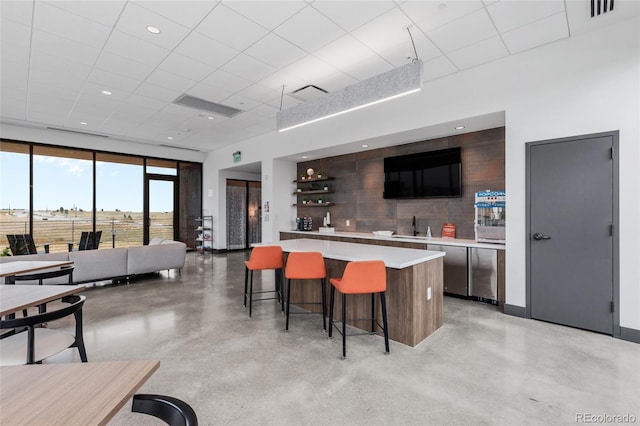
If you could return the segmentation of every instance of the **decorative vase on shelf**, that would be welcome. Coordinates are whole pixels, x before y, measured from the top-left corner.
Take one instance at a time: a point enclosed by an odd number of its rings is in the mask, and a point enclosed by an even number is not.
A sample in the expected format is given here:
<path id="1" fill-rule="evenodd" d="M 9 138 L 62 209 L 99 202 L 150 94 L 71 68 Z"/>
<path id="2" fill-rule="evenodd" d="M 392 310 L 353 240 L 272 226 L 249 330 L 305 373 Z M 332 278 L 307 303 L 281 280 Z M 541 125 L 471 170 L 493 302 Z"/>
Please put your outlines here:
<path id="1" fill-rule="evenodd" d="M 314 173 L 315 172 L 313 168 L 308 168 L 307 171 L 306 171 L 309 178 L 313 178 L 312 177 Z"/>

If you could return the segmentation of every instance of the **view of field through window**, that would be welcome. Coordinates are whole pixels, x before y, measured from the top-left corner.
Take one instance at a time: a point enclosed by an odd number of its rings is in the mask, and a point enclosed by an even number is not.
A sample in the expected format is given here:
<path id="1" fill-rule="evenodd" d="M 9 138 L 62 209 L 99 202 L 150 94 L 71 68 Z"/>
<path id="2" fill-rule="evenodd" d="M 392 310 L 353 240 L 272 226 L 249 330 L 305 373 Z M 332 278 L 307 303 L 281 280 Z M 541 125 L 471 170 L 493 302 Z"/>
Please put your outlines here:
<path id="1" fill-rule="evenodd" d="M 96 153 L 95 171 L 96 179 L 96 210 L 93 212 L 93 152 L 34 146 L 33 159 L 33 235 L 36 245 L 50 244 L 50 252 L 68 251 L 68 243 L 73 243 L 76 249 L 83 231 L 93 231 L 93 217 L 95 212 L 96 231 L 103 231 L 99 248 L 124 247 L 143 244 L 143 203 L 144 173 L 143 158 Z M 29 234 L 29 157 L 28 146 L 3 142 L 3 148 L 0 154 L 0 236 L 4 241 L 0 248 L 8 247 L 7 234 Z M 172 185 L 152 185 L 150 196 L 150 238 L 157 237 L 173 239 L 173 182 L 168 182 Z M 175 169 L 152 167 L 152 173 L 176 174 Z"/>

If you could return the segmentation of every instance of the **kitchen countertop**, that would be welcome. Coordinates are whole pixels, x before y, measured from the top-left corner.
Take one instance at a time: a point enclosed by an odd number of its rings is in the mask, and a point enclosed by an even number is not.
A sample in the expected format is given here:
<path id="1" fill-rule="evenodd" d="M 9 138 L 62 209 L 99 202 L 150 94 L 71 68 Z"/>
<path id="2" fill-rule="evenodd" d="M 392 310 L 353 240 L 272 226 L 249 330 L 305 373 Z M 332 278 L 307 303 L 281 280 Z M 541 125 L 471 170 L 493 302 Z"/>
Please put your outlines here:
<path id="1" fill-rule="evenodd" d="M 443 252 L 426 250 L 361 244 L 313 239 L 303 239 L 298 239 L 284 240 L 270 244 L 280 245 L 285 252 L 316 251 L 322 253 L 323 257 L 330 259 L 346 261 L 375 260 L 383 260 L 386 267 L 397 269 L 403 269 L 421 263 L 436 259 L 445 255 Z"/>
<path id="2" fill-rule="evenodd" d="M 280 231 L 290 233 L 305 235 L 314 235 L 343 238 L 357 238 L 384 241 L 392 241 L 414 243 L 431 244 L 453 246 L 459 246 L 475 248 L 481 248 L 499 250 L 505 250 L 505 244 L 476 242 L 475 240 L 463 239 L 439 238 L 433 238 L 429 241 L 423 236 L 378 236 L 371 233 L 349 232 L 336 231 L 332 232 L 302 231 L 292 230 Z"/>

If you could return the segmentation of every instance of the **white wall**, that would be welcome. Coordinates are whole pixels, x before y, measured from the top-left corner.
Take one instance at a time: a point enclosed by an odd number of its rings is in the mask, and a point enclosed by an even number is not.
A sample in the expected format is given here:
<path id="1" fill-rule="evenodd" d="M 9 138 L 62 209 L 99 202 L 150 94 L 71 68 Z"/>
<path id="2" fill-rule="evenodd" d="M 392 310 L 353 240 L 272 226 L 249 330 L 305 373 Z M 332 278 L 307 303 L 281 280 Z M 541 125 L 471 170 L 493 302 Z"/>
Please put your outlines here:
<path id="1" fill-rule="evenodd" d="M 283 133 L 275 132 L 221 149 L 209 155 L 205 163 L 205 170 L 215 170 L 232 166 L 232 152 L 239 150 L 250 154 L 247 162 L 262 161 L 265 165 L 282 156 L 393 134 L 498 111 L 505 111 L 506 141 L 506 188 L 509 198 L 509 220 L 507 224 L 506 303 L 524 308 L 526 298 L 525 271 L 525 142 L 616 130 L 620 131 L 620 326 L 640 330 L 640 225 L 640 150 L 639 146 L 640 88 L 640 33 L 634 19 L 603 30 L 571 38 L 424 84 L 423 92 Z M 289 186 L 284 187 L 284 179 L 263 182 L 263 193 L 271 197 L 277 192 L 288 194 L 292 188 L 291 182 L 296 174 L 293 170 L 288 177 Z M 268 226 L 270 234 L 276 240 L 278 229 Z M 205 180 L 215 179 L 214 173 L 205 173 Z M 291 221 L 296 210 L 289 209 Z"/>

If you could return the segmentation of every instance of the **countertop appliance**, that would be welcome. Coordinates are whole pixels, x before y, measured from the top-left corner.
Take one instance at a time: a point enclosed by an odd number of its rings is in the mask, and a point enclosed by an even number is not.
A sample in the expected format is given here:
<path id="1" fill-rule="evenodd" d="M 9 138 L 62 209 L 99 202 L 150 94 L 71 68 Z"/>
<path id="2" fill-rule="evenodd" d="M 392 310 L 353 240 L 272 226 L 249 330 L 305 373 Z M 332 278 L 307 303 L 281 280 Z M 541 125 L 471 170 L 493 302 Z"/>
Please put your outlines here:
<path id="1" fill-rule="evenodd" d="M 505 230 L 506 196 L 505 191 L 493 191 L 487 190 L 475 193 L 475 238 L 477 242 L 500 243 L 505 243 Z"/>

